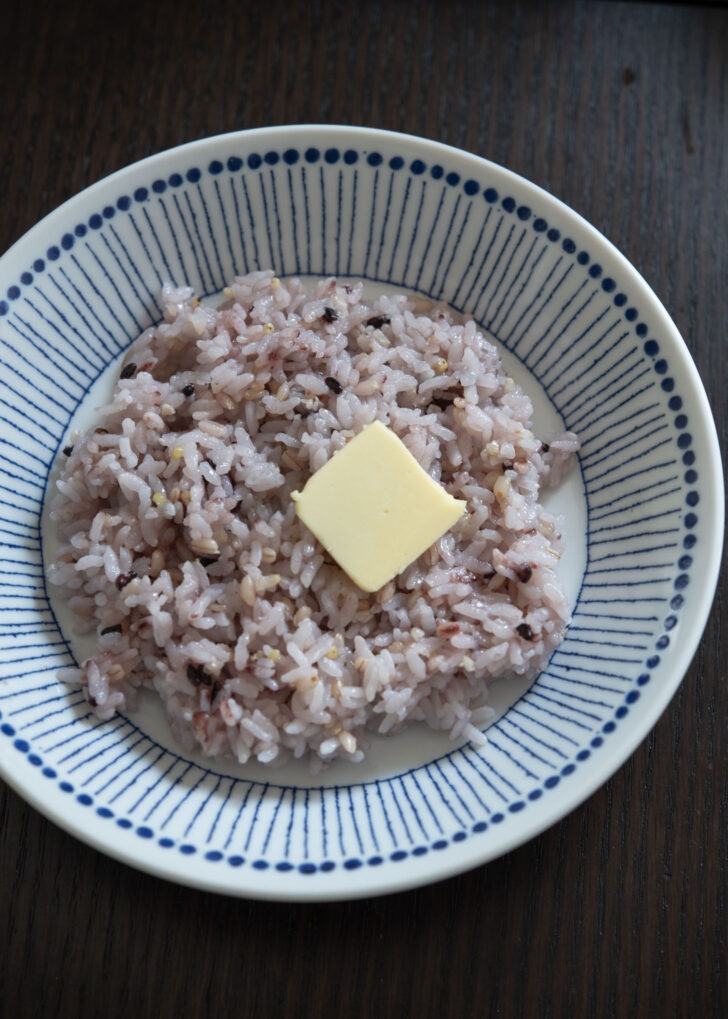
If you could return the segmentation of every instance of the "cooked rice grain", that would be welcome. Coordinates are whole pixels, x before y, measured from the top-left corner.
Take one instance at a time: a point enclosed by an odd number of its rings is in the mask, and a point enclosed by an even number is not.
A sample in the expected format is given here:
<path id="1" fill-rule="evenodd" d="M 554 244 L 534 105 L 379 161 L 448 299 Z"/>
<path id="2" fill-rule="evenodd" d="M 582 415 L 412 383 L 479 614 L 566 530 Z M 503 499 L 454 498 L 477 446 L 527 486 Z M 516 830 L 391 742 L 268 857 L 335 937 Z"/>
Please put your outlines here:
<path id="1" fill-rule="evenodd" d="M 164 322 L 145 331 L 129 350 L 110 404 L 101 411 L 98 426 L 73 438 L 51 507 L 63 544 L 48 572 L 87 631 L 98 633 L 98 653 L 64 678 L 81 681 L 94 712 L 103 720 L 134 707 L 137 688 L 147 684 L 159 693 L 174 734 L 184 748 L 272 764 L 309 755 L 313 769 L 336 757 L 360 762 L 367 746 L 366 730 L 392 734 L 414 719 L 479 744 L 488 717 L 487 686 L 497 676 L 535 674 L 562 638 L 570 609 L 554 570 L 563 543 L 557 521 L 538 504 L 541 485 L 557 482 L 578 446 L 570 433 L 543 442 L 530 431 L 531 402 L 502 370 L 496 350 L 473 321 L 400 294 L 363 303 L 361 286 L 325 279 L 308 291 L 299 280 L 279 281 L 269 271 L 234 279 L 219 310 L 199 303 L 190 288 L 164 286 Z M 382 590 L 368 596 L 353 584 L 298 519 L 290 497 L 351 438 L 377 418 L 394 431 L 424 468 L 468 509 L 457 525 Z"/>

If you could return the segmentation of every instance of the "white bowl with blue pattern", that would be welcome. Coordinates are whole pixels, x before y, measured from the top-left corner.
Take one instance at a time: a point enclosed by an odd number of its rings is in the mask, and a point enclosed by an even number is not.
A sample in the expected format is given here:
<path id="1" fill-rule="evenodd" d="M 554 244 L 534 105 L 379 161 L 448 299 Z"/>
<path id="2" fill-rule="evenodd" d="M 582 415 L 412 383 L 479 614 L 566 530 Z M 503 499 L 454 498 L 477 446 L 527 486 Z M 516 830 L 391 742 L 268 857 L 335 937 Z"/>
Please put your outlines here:
<path id="1" fill-rule="evenodd" d="M 549 194 L 497 165 L 431 141 L 368 129 L 306 125 L 256 130 L 199 141 L 144 160 L 93 185 L 43 220 L 0 259 L 0 774 L 30 803 L 68 831 L 113 857 L 174 881 L 236 895 L 294 900 L 347 898 L 395 891 L 452 875 L 490 860 L 536 835 L 583 801 L 618 768 L 654 725 L 677 688 L 698 645 L 713 598 L 723 534 L 723 489 L 716 435 L 706 397 L 688 351 L 663 307 L 636 271 L 600 233 Z M 56 673 L 81 653 L 64 610 L 45 585 L 44 566 L 54 547 L 43 513 L 55 458 L 74 422 L 86 420 L 109 389 L 125 349 L 144 327 L 160 318 L 159 289 L 165 280 L 190 283 L 203 295 L 215 294 L 237 273 L 269 267 L 279 275 L 351 276 L 444 300 L 480 321 L 498 340 L 507 366 L 534 398 L 538 427 L 577 431 L 582 444 L 578 465 L 548 505 L 564 514 L 568 546 L 561 573 L 575 611 L 566 639 L 533 685 L 498 683 L 492 693 L 498 714 L 480 751 L 415 726 L 399 738 L 376 740 L 364 766 L 337 764 L 317 779 L 302 764 L 271 771 L 181 754 L 150 697 L 139 713 L 104 723 L 94 719 L 80 693 L 59 683 Z"/>

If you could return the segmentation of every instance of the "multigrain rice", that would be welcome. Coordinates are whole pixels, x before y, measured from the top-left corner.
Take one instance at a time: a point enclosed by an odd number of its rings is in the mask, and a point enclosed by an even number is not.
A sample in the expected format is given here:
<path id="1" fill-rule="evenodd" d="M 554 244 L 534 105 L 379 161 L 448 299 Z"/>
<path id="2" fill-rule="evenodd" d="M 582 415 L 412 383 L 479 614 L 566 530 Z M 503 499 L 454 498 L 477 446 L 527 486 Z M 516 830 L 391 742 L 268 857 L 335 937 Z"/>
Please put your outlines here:
<path id="1" fill-rule="evenodd" d="M 298 280 L 282 281 L 265 271 L 234 279 L 219 310 L 202 304 L 188 287 L 163 287 L 164 321 L 145 331 L 129 350 L 109 404 L 101 410 L 97 425 L 72 439 L 51 508 L 63 543 L 49 571 L 87 632 L 97 632 L 97 652 L 77 670 L 64 670 L 64 680 L 82 683 L 91 708 L 102 720 L 135 707 L 137 689 L 144 684 L 159 693 L 175 737 L 187 749 L 274 764 L 308 755 L 313 769 L 336 757 L 360 762 L 367 747 L 367 731 L 394 733 L 414 719 L 480 745 L 488 718 L 487 685 L 501 675 L 535 675 L 562 638 L 570 609 L 554 570 L 563 544 L 557 521 L 538 504 L 541 486 L 557 483 L 578 445 L 571 433 L 543 441 L 531 432 L 531 401 L 502 370 L 496 350 L 477 325 L 445 308 L 400 294 L 363 303 L 362 284 L 342 284 L 331 277 L 308 289 Z M 290 495 L 364 427 L 378 418 L 394 431 L 429 474 L 468 507 L 458 524 L 380 591 L 367 595 L 353 584 L 297 517 Z"/>

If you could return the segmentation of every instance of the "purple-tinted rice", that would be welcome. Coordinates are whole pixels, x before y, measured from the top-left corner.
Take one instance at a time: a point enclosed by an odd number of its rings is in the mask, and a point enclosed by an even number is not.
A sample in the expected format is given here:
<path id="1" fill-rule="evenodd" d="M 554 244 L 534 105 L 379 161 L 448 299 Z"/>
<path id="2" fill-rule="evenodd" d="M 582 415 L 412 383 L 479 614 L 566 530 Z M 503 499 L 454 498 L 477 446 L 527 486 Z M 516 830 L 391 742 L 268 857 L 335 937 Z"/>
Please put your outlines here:
<path id="1" fill-rule="evenodd" d="M 202 305 L 188 288 L 164 287 L 164 322 L 145 331 L 129 350 L 110 403 L 100 413 L 98 425 L 75 437 L 51 507 L 63 544 L 48 572 L 87 630 L 98 632 L 98 653 L 63 678 L 81 682 L 95 713 L 103 719 L 133 708 L 140 684 L 158 691 L 176 738 L 187 748 L 271 764 L 308 755 L 313 768 L 338 756 L 357 762 L 365 755 L 367 730 L 393 734 L 412 719 L 480 744 L 488 717 L 487 686 L 496 676 L 534 674 L 562 639 L 570 609 L 554 570 L 563 543 L 557 521 L 538 504 L 541 485 L 556 483 L 578 446 L 573 434 L 550 438 L 547 446 L 530 430 L 531 402 L 502 370 L 496 350 L 476 324 L 440 307 L 403 295 L 362 302 L 362 287 L 327 278 L 308 290 L 299 280 L 280 281 L 267 271 L 235 279 L 220 310 Z M 352 583 L 297 518 L 289 494 L 375 418 L 392 428 L 426 470 L 468 509 L 459 523 L 382 590 L 368 596 Z"/>

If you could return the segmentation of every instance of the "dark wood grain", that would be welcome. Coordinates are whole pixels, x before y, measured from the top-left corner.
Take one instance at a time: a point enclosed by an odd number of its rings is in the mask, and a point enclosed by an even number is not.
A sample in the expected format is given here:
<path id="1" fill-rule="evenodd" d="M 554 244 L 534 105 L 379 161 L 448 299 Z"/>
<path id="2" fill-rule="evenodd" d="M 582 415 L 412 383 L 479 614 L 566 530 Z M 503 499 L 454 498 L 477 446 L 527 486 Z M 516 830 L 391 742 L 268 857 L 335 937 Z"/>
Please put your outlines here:
<path id="1" fill-rule="evenodd" d="M 488 156 L 552 191 L 601 229 L 645 275 L 676 321 L 702 374 L 723 442 L 726 430 L 726 282 L 728 278 L 728 10 L 721 6 L 622 3 L 338 2 L 334 0 L 193 3 L 45 4 L 27 0 L 6 5 L 0 20 L 0 106 L 4 136 L 0 175 L 0 250 L 76 191 L 133 160 L 185 141 L 233 129 L 294 122 L 360 123 L 424 135 Z M 698 653 L 674 702 L 637 753 L 586 804 L 537 839 L 487 866 L 429 888 L 370 901 L 304 906 L 239 901 L 173 886 L 109 860 L 52 826 L 7 788 L 0 789 L 0 1011 L 9 1016 L 548 1016 L 723 1016 L 727 1014 L 728 707 L 725 582 Z"/>

